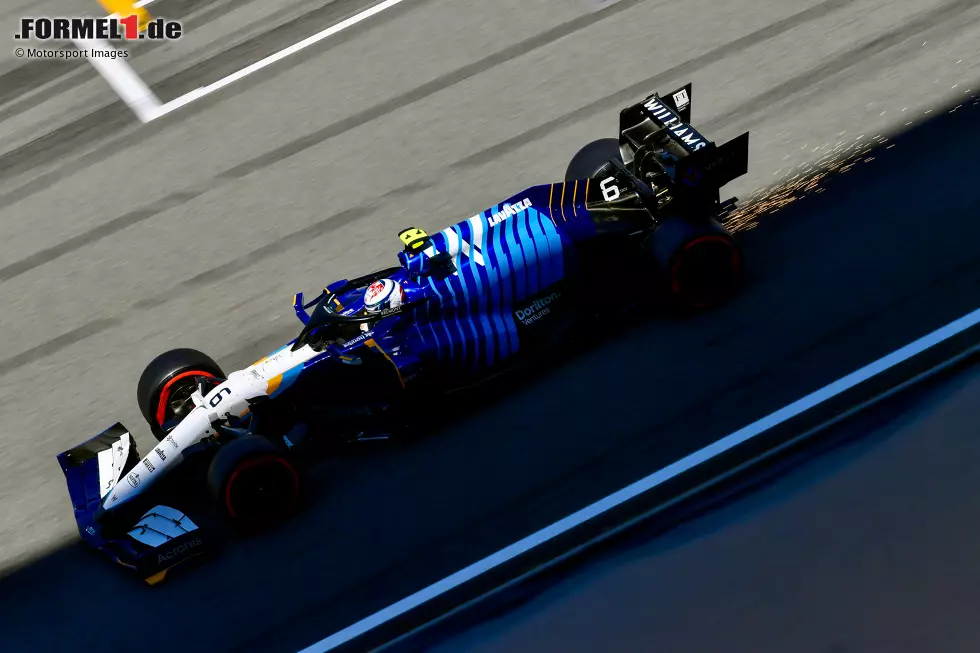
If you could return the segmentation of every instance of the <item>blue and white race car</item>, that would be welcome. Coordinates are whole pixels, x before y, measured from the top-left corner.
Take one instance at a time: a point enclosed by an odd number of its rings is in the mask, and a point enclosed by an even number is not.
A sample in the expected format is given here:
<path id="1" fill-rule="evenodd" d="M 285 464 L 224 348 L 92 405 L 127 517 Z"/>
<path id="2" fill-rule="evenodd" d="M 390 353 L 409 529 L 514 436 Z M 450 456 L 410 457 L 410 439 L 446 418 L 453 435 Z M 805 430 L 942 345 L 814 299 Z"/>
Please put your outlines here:
<path id="1" fill-rule="evenodd" d="M 317 441 L 348 442 L 390 438 L 414 429 L 410 407 L 420 398 L 465 388 L 561 346 L 576 331 L 606 317 L 611 309 L 593 298 L 607 296 L 609 286 L 627 287 L 627 305 L 647 303 L 657 295 L 688 306 L 707 307 L 725 300 L 737 289 L 742 269 L 741 251 L 720 221 L 735 201 L 719 202 L 719 188 L 747 171 L 748 133 L 718 147 L 689 125 L 691 85 L 661 97 L 655 94 L 621 112 L 620 138 L 590 142 L 573 157 L 562 182 L 531 187 L 432 236 L 415 227 L 401 231 L 397 266 L 356 279 L 336 281 L 309 303 L 298 293 L 293 308 L 304 326 L 297 338 L 247 368 L 226 374 L 213 359 L 190 348 L 161 353 L 147 366 L 136 388 L 139 406 L 159 444 L 142 457 L 130 433 L 120 423 L 59 456 L 83 540 L 152 583 L 210 548 L 207 534 L 179 508 L 204 479 L 219 512 L 242 530 L 262 529 L 292 514 L 300 504 L 301 486 L 295 455 Z"/>

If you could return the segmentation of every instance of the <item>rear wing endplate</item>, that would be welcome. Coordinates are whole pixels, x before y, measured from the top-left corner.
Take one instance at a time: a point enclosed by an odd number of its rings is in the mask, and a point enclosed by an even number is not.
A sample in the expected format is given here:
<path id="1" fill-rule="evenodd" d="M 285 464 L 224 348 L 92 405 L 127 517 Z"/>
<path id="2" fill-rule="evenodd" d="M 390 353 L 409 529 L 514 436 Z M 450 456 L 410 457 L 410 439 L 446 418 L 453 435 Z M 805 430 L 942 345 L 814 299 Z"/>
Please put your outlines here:
<path id="1" fill-rule="evenodd" d="M 691 189 L 706 188 L 717 189 L 748 172 L 748 161 L 749 133 L 747 132 L 719 146 L 713 144 L 682 159 L 678 162 L 675 175 L 675 182 L 678 187 Z"/>

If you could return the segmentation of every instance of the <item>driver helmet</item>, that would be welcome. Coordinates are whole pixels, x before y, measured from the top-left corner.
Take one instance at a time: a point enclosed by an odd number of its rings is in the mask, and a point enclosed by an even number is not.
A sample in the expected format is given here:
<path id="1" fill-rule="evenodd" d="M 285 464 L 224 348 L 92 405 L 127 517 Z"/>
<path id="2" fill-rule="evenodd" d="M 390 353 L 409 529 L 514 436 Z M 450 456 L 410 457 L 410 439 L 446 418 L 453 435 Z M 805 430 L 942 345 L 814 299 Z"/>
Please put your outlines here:
<path id="1" fill-rule="evenodd" d="M 366 288 L 363 298 L 364 308 L 369 314 L 379 313 L 385 310 L 400 308 L 405 299 L 404 289 L 400 283 L 391 279 L 386 278 L 376 281 Z"/>

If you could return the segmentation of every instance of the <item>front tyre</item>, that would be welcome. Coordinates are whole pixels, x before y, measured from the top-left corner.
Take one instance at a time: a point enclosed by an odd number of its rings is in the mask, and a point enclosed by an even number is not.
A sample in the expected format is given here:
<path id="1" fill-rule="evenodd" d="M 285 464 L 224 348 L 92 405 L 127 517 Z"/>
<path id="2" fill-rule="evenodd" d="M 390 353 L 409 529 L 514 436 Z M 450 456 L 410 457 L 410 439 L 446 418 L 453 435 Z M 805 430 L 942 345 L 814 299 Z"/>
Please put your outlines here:
<path id="1" fill-rule="evenodd" d="M 249 435 L 233 440 L 222 446 L 215 455 L 208 471 L 207 480 L 209 491 L 224 516 L 243 532 L 253 532 L 270 528 L 286 520 L 298 510 L 301 496 L 300 480 L 296 469 L 270 441 L 261 436 Z"/>
<path id="2" fill-rule="evenodd" d="M 159 355 L 146 366 L 139 380 L 137 388 L 137 400 L 141 413 L 158 441 L 163 439 L 167 433 L 162 426 L 166 423 L 182 419 L 188 410 L 190 396 L 201 378 L 224 379 L 224 374 L 218 364 L 205 354 L 196 350 L 183 348 L 171 350 Z"/>
<path id="3" fill-rule="evenodd" d="M 696 308 L 709 308 L 723 303 L 736 292 L 741 283 L 743 268 L 741 252 L 730 233 L 715 219 L 692 219 L 673 216 L 663 220 L 643 244 L 666 274 L 667 289 L 673 300 L 684 306 Z"/>
<path id="4" fill-rule="evenodd" d="M 565 175 L 565 181 L 570 181 L 593 178 L 598 174 L 605 164 L 614 159 L 622 162 L 618 139 L 608 138 L 594 141 L 587 144 L 574 155 L 567 168 Z"/>

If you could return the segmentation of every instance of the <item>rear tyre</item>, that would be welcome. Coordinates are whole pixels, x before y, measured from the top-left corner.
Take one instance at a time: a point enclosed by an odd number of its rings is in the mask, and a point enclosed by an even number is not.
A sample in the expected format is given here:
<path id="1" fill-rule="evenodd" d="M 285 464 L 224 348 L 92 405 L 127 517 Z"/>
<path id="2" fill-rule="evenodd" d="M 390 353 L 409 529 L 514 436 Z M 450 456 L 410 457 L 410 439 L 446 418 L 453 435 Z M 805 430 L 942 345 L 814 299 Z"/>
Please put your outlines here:
<path id="1" fill-rule="evenodd" d="M 683 306 L 698 308 L 706 308 L 722 304 L 735 293 L 740 285 L 743 271 L 741 253 L 731 234 L 715 219 L 693 220 L 674 216 L 662 221 L 644 244 L 666 274 L 667 290 L 672 299 Z"/>
<path id="2" fill-rule="evenodd" d="M 260 436 L 248 435 L 231 441 L 221 447 L 214 457 L 208 470 L 207 481 L 210 493 L 224 515 L 235 527 L 244 532 L 253 532 L 268 529 L 286 520 L 298 510 L 301 496 L 300 480 L 296 469 L 269 440 Z"/>
<path id="3" fill-rule="evenodd" d="M 224 374 L 218 364 L 205 354 L 196 350 L 183 348 L 171 350 L 159 355 L 146 366 L 137 384 L 137 401 L 141 412 L 157 440 L 161 440 L 167 435 L 161 426 L 167 422 L 182 418 L 186 400 L 197 387 L 198 380 L 202 377 L 213 378 L 224 378 Z"/>
<path id="4" fill-rule="evenodd" d="M 618 139 L 608 138 L 594 141 L 587 144 L 578 151 L 573 157 L 567 168 L 565 175 L 565 181 L 586 179 L 594 177 L 607 162 L 614 159 L 622 162 L 622 157 L 620 152 Z"/>

